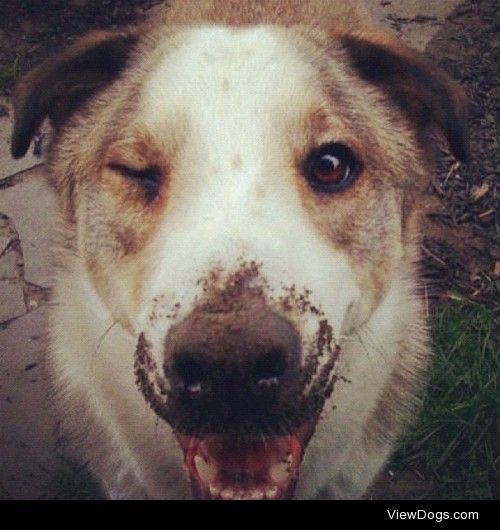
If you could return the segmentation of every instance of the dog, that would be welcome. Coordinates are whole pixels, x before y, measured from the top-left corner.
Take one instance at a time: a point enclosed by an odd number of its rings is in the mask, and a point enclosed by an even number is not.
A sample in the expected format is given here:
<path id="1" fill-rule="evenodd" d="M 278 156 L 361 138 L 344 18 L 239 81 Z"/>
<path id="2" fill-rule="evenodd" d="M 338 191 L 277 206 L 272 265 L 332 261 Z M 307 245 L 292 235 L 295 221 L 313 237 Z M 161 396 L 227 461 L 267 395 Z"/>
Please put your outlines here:
<path id="1" fill-rule="evenodd" d="M 42 121 L 48 116 L 55 132 L 46 158 L 50 181 L 59 195 L 62 219 L 55 254 L 56 281 L 51 312 L 49 366 L 63 433 L 75 453 L 100 481 L 104 494 L 113 499 L 258 499 L 362 498 L 390 456 L 396 441 L 418 411 L 431 351 L 418 266 L 421 216 L 418 198 L 432 169 L 430 129 L 439 130 L 457 159 L 466 160 L 465 97 L 452 80 L 385 30 L 373 27 L 362 3 L 331 0 L 203 0 L 177 2 L 135 27 L 92 32 L 26 75 L 16 86 L 12 156 L 23 157 Z"/>

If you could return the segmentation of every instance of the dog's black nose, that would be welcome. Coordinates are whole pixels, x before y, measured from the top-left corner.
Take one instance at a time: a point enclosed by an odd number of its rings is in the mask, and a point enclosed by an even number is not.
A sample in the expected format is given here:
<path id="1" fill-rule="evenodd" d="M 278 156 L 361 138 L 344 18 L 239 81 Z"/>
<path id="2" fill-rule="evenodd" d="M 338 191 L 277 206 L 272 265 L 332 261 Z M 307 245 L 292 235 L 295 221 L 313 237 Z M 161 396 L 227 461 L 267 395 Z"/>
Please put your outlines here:
<path id="1" fill-rule="evenodd" d="M 227 424 L 247 423 L 270 414 L 282 404 L 288 394 L 297 389 L 300 377 L 301 342 L 297 330 L 289 320 L 279 315 L 266 306 L 261 304 L 254 307 L 226 313 L 195 310 L 183 321 L 170 330 L 165 342 L 165 373 L 170 383 L 175 412 L 189 422 L 190 416 L 197 416 L 198 429 L 199 422 Z"/>

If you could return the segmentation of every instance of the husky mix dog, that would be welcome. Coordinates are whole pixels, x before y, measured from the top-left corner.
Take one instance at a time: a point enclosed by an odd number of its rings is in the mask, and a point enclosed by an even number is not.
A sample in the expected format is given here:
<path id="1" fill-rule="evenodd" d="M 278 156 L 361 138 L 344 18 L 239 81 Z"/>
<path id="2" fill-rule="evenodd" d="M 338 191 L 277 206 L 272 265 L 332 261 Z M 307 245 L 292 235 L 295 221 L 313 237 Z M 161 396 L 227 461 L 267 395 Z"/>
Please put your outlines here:
<path id="1" fill-rule="evenodd" d="M 417 409 L 430 351 L 418 274 L 420 211 L 418 197 L 431 170 L 429 127 L 441 131 L 456 158 L 465 159 L 464 96 L 451 80 L 390 34 L 373 26 L 362 4 L 337 0 L 182 0 L 155 12 L 147 22 L 118 31 L 94 31 L 26 75 L 16 87 L 12 156 L 24 156 L 41 122 L 49 116 L 55 133 L 47 156 L 50 180 L 58 194 L 62 214 L 56 253 L 57 279 L 51 312 L 49 365 L 62 428 L 73 449 L 99 479 L 110 498 L 217 499 L 362 498 L 389 457 L 395 441 Z"/>

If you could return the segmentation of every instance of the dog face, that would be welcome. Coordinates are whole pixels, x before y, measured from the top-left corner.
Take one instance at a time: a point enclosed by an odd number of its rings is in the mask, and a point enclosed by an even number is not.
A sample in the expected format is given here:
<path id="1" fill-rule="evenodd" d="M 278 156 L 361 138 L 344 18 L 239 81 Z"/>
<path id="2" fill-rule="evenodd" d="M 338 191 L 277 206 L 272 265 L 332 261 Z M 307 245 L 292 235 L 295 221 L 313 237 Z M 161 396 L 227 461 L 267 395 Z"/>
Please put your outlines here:
<path id="1" fill-rule="evenodd" d="M 195 495 L 204 498 L 282 498 L 292 496 L 303 453 L 326 407 L 336 407 L 336 382 L 351 377 L 348 358 L 339 370 L 345 343 L 371 318 L 390 289 L 392 278 L 401 277 L 415 256 L 414 242 L 417 210 L 412 199 L 428 171 L 422 143 L 424 125 L 431 119 L 441 126 L 458 156 L 464 152 L 460 126 L 461 102 L 446 78 L 406 51 L 396 52 L 391 42 L 372 35 L 332 35 L 326 32 L 266 26 L 235 28 L 208 26 L 167 32 L 156 30 L 145 40 L 137 32 L 93 34 L 44 67 L 30 74 L 18 89 L 13 153 L 23 154 L 40 119 L 49 112 L 56 131 L 49 161 L 71 231 L 69 246 L 85 266 L 92 286 L 116 323 L 138 339 L 134 362 L 138 387 L 157 415 L 171 425 L 177 436 Z M 393 315 L 393 328 L 404 328 Z"/>

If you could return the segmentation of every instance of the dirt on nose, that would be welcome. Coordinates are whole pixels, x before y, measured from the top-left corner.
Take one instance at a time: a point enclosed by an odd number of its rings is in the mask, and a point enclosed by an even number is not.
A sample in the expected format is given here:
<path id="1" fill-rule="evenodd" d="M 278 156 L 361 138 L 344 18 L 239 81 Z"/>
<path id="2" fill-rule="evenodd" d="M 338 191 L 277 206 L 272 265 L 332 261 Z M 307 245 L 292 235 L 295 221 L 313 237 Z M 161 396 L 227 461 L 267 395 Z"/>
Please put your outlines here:
<path id="1" fill-rule="evenodd" d="M 203 432 L 207 433 L 248 432 L 266 431 L 280 435 L 316 416 L 332 393 L 334 385 L 339 376 L 334 371 L 340 352 L 333 330 L 320 307 L 313 304 L 314 294 L 305 288 L 299 290 L 294 285 L 269 287 L 258 263 L 241 263 L 237 270 L 230 272 L 221 268 L 214 268 L 199 280 L 200 292 L 193 309 L 180 320 L 175 310 L 172 317 L 167 308 L 162 317 L 157 306 L 149 321 L 161 328 L 168 323 L 162 351 L 153 351 L 146 334 L 142 334 L 137 347 L 135 367 L 138 386 L 156 413 L 176 430 L 184 433 Z M 308 330 L 304 336 L 302 319 L 309 319 Z M 176 301 L 163 299 L 166 308 Z"/>
<path id="2" fill-rule="evenodd" d="M 265 291 L 268 287 L 266 282 L 260 273 L 261 266 L 253 261 L 249 263 L 243 262 L 238 269 L 229 274 L 225 274 L 223 269 L 218 267 L 213 268 L 208 274 L 199 279 L 197 283 L 202 287 L 203 296 L 198 306 L 200 312 L 212 314 L 237 313 L 241 311 L 248 311 L 251 306 L 255 306 L 260 304 L 265 306 L 267 302 Z"/>

